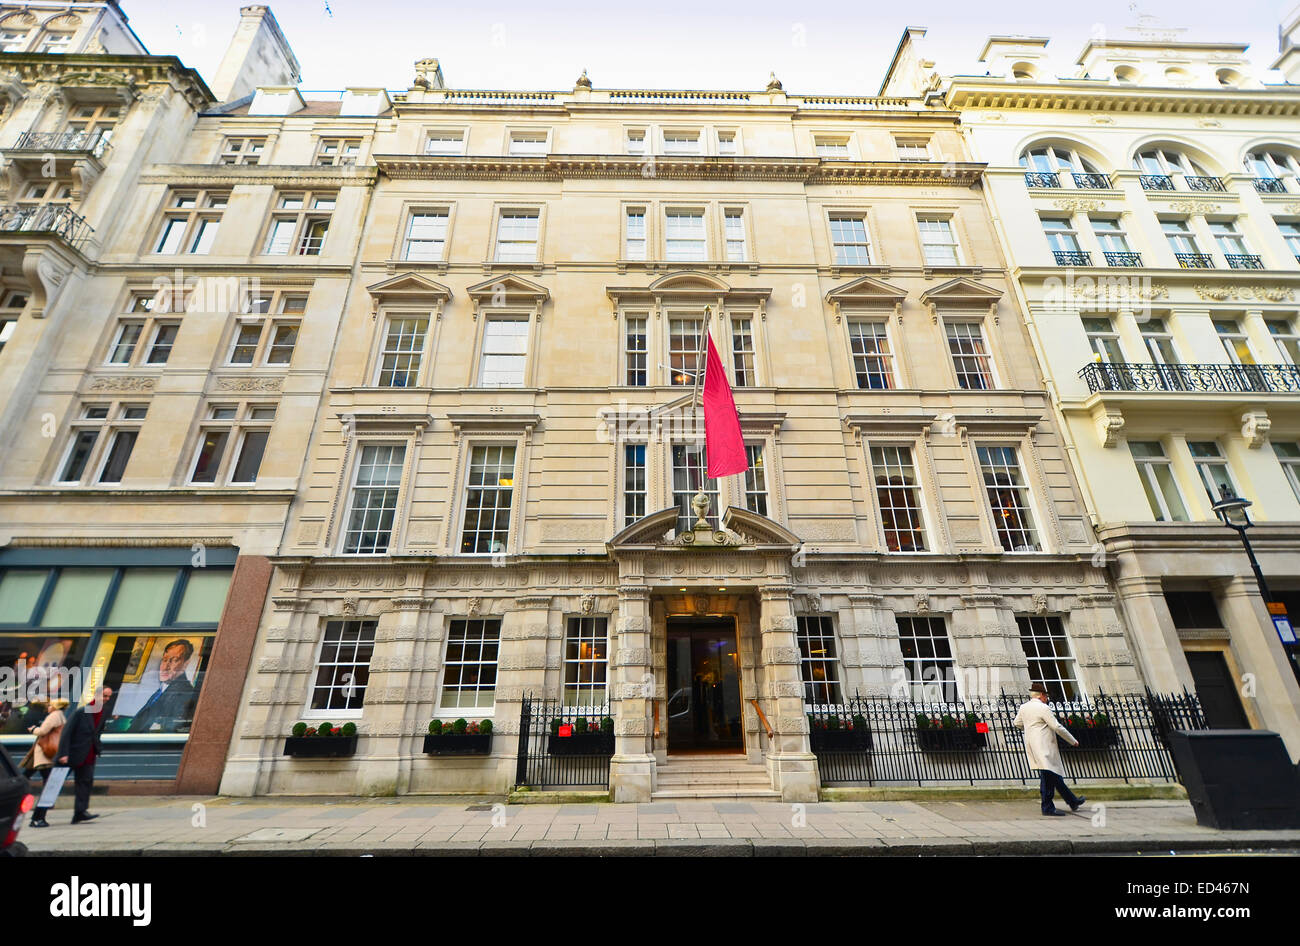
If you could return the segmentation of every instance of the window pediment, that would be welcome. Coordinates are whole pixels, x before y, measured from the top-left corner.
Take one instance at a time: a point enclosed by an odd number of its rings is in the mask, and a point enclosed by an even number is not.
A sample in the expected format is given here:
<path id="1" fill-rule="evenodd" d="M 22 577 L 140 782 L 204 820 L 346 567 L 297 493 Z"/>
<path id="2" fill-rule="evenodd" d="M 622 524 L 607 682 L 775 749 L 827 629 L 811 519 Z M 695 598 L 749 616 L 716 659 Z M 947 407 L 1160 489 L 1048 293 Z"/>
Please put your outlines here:
<path id="1" fill-rule="evenodd" d="M 404 273 L 367 287 L 367 292 L 371 295 L 374 306 L 409 303 L 433 303 L 439 307 L 450 301 L 452 293 L 447 287 L 435 281 L 414 273 Z"/>
<path id="2" fill-rule="evenodd" d="M 932 319 L 937 321 L 938 307 L 987 307 L 990 314 L 996 319 L 997 306 L 1004 293 L 969 279 L 958 277 L 921 294 L 921 301 L 929 307 Z"/>
<path id="3" fill-rule="evenodd" d="M 549 298 L 549 291 L 546 287 L 513 274 L 507 274 L 486 280 L 467 288 L 466 292 L 473 304 L 473 317 L 476 321 L 484 308 L 521 308 L 528 309 L 539 315 L 544 304 Z"/>

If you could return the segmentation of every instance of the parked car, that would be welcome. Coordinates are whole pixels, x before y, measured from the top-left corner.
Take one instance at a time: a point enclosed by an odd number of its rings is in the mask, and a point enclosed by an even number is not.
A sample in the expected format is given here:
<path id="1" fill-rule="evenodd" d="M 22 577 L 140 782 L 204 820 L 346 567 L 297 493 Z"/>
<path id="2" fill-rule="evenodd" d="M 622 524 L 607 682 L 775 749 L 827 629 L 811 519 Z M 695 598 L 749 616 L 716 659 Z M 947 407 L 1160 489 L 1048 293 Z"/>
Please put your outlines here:
<path id="1" fill-rule="evenodd" d="M 4 748 L 0 744 L 0 857 L 26 855 L 26 846 L 17 841 L 19 831 L 35 804 L 36 798 L 27 779 L 21 774 Z"/>

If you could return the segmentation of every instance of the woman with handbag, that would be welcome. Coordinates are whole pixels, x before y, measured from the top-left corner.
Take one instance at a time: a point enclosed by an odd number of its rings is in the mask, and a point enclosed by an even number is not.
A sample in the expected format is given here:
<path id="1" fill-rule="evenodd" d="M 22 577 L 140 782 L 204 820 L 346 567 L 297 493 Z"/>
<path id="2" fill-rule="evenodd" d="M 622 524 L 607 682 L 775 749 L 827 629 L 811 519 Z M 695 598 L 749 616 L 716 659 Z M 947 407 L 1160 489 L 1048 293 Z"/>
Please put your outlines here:
<path id="1" fill-rule="evenodd" d="M 32 767 L 41 773 L 43 781 L 47 781 L 57 755 L 60 738 L 66 721 L 63 711 L 69 704 L 67 699 L 55 699 L 50 701 L 48 714 L 43 722 L 32 730 L 37 739 L 32 750 Z M 39 828 L 48 826 L 45 816 L 47 809 L 34 808 L 30 826 Z"/>

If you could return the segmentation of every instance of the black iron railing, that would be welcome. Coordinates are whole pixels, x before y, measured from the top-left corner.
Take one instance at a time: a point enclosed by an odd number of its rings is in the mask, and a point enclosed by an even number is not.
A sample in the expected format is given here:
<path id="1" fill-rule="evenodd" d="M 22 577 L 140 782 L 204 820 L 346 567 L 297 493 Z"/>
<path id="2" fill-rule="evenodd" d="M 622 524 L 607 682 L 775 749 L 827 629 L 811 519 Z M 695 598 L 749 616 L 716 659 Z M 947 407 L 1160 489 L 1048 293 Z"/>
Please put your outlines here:
<path id="1" fill-rule="evenodd" d="M 1261 365 L 1205 364 L 1170 365 L 1117 363 L 1091 363 L 1081 369 L 1079 375 L 1086 383 L 1090 392 L 1109 391 L 1211 393 L 1300 393 L 1300 367 L 1276 364 Z"/>
<path id="2" fill-rule="evenodd" d="M 1090 253 L 1085 251 L 1062 251 L 1058 250 L 1054 252 L 1054 258 L 1057 265 L 1067 266 L 1092 266 Z"/>
<path id="3" fill-rule="evenodd" d="M 86 152 L 98 158 L 102 157 L 109 147 L 109 141 L 101 132 L 75 131 L 58 133 L 42 132 L 27 132 L 22 134 L 13 146 L 13 150 L 37 152 Z"/>
<path id="4" fill-rule="evenodd" d="M 559 702 L 526 695 L 522 705 L 518 744 L 516 785 L 533 787 L 608 787 L 611 756 L 614 748 L 611 713 L 607 707 L 584 707 L 562 706 Z"/>
<path id="5" fill-rule="evenodd" d="M 1104 254 L 1107 264 L 1113 267 L 1142 267 L 1142 259 L 1140 253 L 1130 252 L 1116 252 L 1106 251 Z"/>
<path id="6" fill-rule="evenodd" d="M 1141 185 L 1144 190 L 1153 191 L 1173 191 L 1175 188 L 1171 177 L 1167 175 L 1140 175 L 1139 180 Z"/>
<path id="7" fill-rule="evenodd" d="M 1287 193 L 1283 181 L 1276 178 L 1256 178 L 1252 181 L 1258 193 L 1275 194 L 1283 194 Z"/>
<path id="8" fill-rule="evenodd" d="M 937 783 L 993 781 L 1034 782 L 1038 775 L 1028 767 L 1023 732 L 1012 724 L 1024 700 L 1003 694 L 996 698 L 958 702 L 923 702 L 856 696 L 839 705 L 814 707 L 809 714 L 811 750 L 817 755 L 822 783 Z M 1114 695 L 1099 692 L 1095 697 L 1050 705 L 1057 717 L 1080 743 L 1076 749 L 1061 741 L 1063 762 L 1068 780 L 1175 780 L 1177 776 L 1167 737 L 1175 729 L 1207 729 L 1197 698 L 1189 693 L 1159 696 L 1150 693 Z"/>
<path id="9" fill-rule="evenodd" d="M 1026 186 L 1032 188 L 1061 188 L 1058 174 L 1054 172 L 1026 172 L 1024 175 Z"/>
<path id="10" fill-rule="evenodd" d="M 1184 176 L 1184 180 L 1189 190 L 1193 191 L 1208 192 L 1225 192 L 1226 189 L 1221 179 L 1209 176 Z"/>
<path id="11" fill-rule="evenodd" d="M 1076 187 L 1086 189 L 1109 189 L 1111 186 L 1110 178 L 1105 174 L 1093 173 L 1086 173 L 1074 172 L 1072 177 Z"/>
<path id="12" fill-rule="evenodd" d="M 15 231 L 52 233 L 60 237 L 73 247 L 80 248 L 94 231 L 85 220 L 64 204 L 38 204 L 34 205 L 12 205 L 0 206 L 0 231 Z"/>
<path id="13" fill-rule="evenodd" d="M 1247 254 L 1225 254 L 1225 258 L 1230 268 L 1235 269 L 1246 269 L 1261 270 L 1265 268 L 1262 263 L 1261 257 L 1257 255 Z"/>
<path id="14" fill-rule="evenodd" d="M 1214 269 L 1213 257 L 1208 254 L 1195 253 L 1175 253 L 1176 260 L 1181 268 L 1188 269 Z"/>

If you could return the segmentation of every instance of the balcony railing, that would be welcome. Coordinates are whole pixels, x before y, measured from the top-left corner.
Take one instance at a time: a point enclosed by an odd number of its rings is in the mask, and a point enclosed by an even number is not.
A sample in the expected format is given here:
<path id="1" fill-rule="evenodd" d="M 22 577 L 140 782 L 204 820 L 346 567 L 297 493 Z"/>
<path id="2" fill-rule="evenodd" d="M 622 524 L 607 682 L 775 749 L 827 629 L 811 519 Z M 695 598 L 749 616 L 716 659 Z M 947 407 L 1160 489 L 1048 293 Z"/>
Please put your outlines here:
<path id="1" fill-rule="evenodd" d="M 1283 194 L 1287 193 L 1284 183 L 1281 179 L 1273 178 L 1256 178 L 1252 181 L 1257 192 L 1267 194 Z"/>
<path id="2" fill-rule="evenodd" d="M 37 205 L 14 205 L 0 206 L 0 232 L 28 232 L 53 233 L 75 248 L 79 248 L 94 231 L 85 220 L 64 204 L 41 204 Z"/>
<path id="3" fill-rule="evenodd" d="M 1090 253 L 1085 251 L 1064 251 L 1058 250 L 1053 253 L 1057 265 L 1068 266 L 1092 266 Z"/>
<path id="4" fill-rule="evenodd" d="M 1153 191 L 1173 191 L 1175 188 L 1171 177 L 1166 175 L 1140 175 L 1139 180 L 1141 185 L 1144 190 Z"/>
<path id="5" fill-rule="evenodd" d="M 1086 189 L 1109 189 L 1111 185 L 1109 177 L 1105 174 L 1093 173 L 1084 173 L 1074 172 L 1072 177 L 1076 187 Z"/>
<path id="6" fill-rule="evenodd" d="M 1262 263 L 1260 256 L 1248 254 L 1225 254 L 1225 258 L 1230 268 L 1235 269 L 1244 269 L 1261 270 L 1265 268 Z"/>
<path id="7" fill-rule="evenodd" d="M 99 132 L 72 131 L 59 133 L 39 132 L 24 132 L 13 146 L 13 150 L 36 152 L 85 152 L 101 159 L 109 147 L 109 140 Z"/>
<path id="8" fill-rule="evenodd" d="M 1106 251 L 1104 254 L 1107 264 L 1113 267 L 1142 267 L 1142 262 L 1141 253 L 1132 252 L 1116 252 Z"/>
<path id="9" fill-rule="evenodd" d="M 1113 363 L 1094 363 L 1085 366 L 1079 373 L 1091 392 L 1108 391 L 1204 393 L 1300 393 L 1300 367 L 1288 365 L 1226 365 L 1204 364 L 1175 365 Z"/>
<path id="10" fill-rule="evenodd" d="M 1189 190 L 1193 191 L 1210 192 L 1226 192 L 1226 189 L 1221 179 L 1216 177 L 1202 176 L 1184 176 L 1184 180 Z"/>
<path id="11" fill-rule="evenodd" d="M 1175 253 L 1176 260 L 1181 268 L 1186 269 L 1214 269 L 1213 257 L 1207 254 L 1195 253 Z"/>
<path id="12" fill-rule="evenodd" d="M 1032 188 L 1061 188 L 1058 174 L 1054 172 L 1026 172 L 1024 175 L 1026 186 Z"/>

